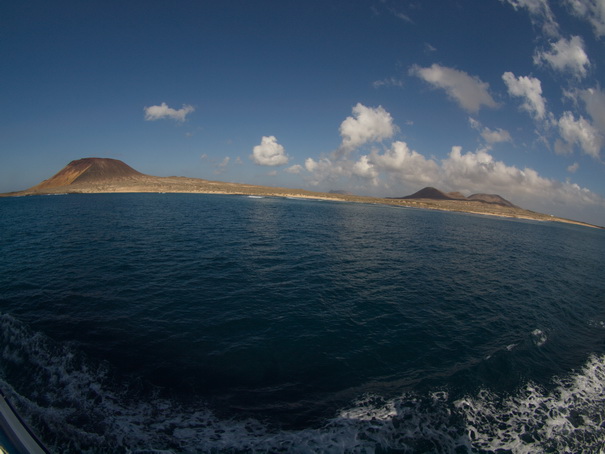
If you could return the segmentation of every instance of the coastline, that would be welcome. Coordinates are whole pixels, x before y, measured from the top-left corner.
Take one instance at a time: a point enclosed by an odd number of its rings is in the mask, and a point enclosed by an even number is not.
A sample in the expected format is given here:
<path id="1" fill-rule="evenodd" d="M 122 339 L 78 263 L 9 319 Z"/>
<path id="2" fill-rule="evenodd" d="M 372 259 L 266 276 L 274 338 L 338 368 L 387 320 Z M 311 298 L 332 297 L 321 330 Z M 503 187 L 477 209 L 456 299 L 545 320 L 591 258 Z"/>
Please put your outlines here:
<path id="1" fill-rule="evenodd" d="M 112 193 L 189 193 L 235 195 L 273 197 L 286 197 L 304 199 L 376 204 L 454 212 L 518 219 L 559 222 L 601 229 L 604 227 L 531 211 L 520 208 L 513 208 L 485 202 L 461 200 L 408 199 L 386 198 L 319 192 L 302 189 L 295 189 L 222 182 L 183 177 L 154 177 L 146 175 L 138 178 L 113 179 L 107 182 L 77 183 L 51 187 L 38 187 L 42 184 L 26 190 L 0 194 L 0 197 L 14 197 L 36 195 Z"/>

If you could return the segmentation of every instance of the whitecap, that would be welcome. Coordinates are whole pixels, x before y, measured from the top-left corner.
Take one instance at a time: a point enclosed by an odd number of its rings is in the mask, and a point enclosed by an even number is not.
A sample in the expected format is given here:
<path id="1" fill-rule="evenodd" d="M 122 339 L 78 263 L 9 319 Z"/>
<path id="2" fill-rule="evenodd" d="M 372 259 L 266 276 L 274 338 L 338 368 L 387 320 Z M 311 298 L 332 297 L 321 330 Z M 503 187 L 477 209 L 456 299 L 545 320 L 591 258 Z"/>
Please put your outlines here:
<path id="1" fill-rule="evenodd" d="M 531 333 L 534 342 L 536 346 L 540 347 L 544 345 L 547 342 L 548 338 L 546 334 L 541 330 L 540 329 L 536 329 Z"/>

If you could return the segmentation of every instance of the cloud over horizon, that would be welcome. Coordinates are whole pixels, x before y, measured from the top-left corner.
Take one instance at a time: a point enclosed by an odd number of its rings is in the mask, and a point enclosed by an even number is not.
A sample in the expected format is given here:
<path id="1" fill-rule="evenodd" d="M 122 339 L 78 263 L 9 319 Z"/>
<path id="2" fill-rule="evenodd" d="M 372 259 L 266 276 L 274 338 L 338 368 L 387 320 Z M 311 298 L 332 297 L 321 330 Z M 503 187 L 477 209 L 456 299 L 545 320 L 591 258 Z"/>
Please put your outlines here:
<path id="1" fill-rule="evenodd" d="M 254 147 L 252 155 L 250 157 L 255 164 L 266 166 L 277 166 L 287 164 L 290 158 L 286 155 L 284 147 L 278 143 L 275 136 L 263 136 L 260 144 Z"/>
<path id="2" fill-rule="evenodd" d="M 428 157 L 410 148 L 407 143 L 399 140 L 392 142 L 388 147 L 383 145 L 383 150 L 374 147 L 370 153 L 355 157 L 355 153 L 325 156 L 319 159 L 307 158 L 304 166 L 309 182 L 314 185 L 337 182 L 343 178 L 355 177 L 385 195 L 396 196 L 404 195 L 393 191 L 406 191 L 413 192 L 424 186 L 434 186 L 450 191 L 459 191 L 465 193 L 497 193 L 531 209 L 550 210 L 565 203 L 577 206 L 605 208 L 605 199 L 589 190 L 569 181 L 563 182 L 541 176 L 536 170 L 528 167 L 520 168 L 495 159 L 489 151 L 493 143 L 512 140 L 508 132 L 501 129 L 491 130 L 472 118 L 468 118 L 472 127 L 480 132 L 488 146 L 464 153 L 461 146 L 453 146 L 445 159 L 439 160 L 433 157 Z M 581 117 L 578 121 L 569 113 L 562 117 L 561 133 L 568 145 L 576 144 L 584 148 L 586 153 L 595 152 L 596 146 L 588 123 Z M 526 87 L 534 87 L 524 92 L 539 94 L 536 84 L 526 77 Z M 579 164 L 567 167 L 570 173 L 577 171 Z M 387 111 L 380 113 L 385 118 L 391 118 Z M 541 112 L 539 108 L 532 106 L 530 110 Z M 518 82 L 521 78 L 517 79 L 511 74 L 511 78 Z M 299 165 L 295 171 L 303 171 Z"/>

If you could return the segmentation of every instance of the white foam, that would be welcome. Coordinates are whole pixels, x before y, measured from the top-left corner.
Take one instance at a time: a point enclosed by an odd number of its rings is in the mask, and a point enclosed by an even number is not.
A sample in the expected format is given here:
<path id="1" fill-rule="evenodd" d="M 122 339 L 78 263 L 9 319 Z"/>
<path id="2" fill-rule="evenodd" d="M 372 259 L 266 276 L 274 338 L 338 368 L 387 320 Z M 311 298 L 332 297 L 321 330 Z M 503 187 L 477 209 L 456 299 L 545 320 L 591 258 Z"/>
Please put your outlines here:
<path id="1" fill-rule="evenodd" d="M 548 392 L 530 383 L 515 395 L 503 398 L 484 390 L 478 396 L 459 400 L 455 404 L 465 417 L 469 436 L 475 448 L 488 451 L 503 450 L 510 450 L 515 453 L 560 452 L 599 452 L 605 445 L 605 356 L 593 356 L 582 370 L 566 379 L 558 379 L 556 388 Z"/>
<path id="2" fill-rule="evenodd" d="M 531 334 L 532 334 L 533 340 L 536 346 L 540 347 L 544 345 L 547 341 L 548 337 L 543 331 L 539 329 L 535 329 Z"/>
<path id="3" fill-rule="evenodd" d="M 281 430 L 252 419 L 238 420 L 221 420 L 201 401 L 184 404 L 133 390 L 133 384 L 116 384 L 106 366 L 92 364 L 74 350 L 54 343 L 40 334 L 32 332 L 10 316 L 0 315 L 0 339 L 3 343 L 1 369 L 12 366 L 26 367 L 32 386 L 26 399 L 22 394 L 23 383 L 0 382 L 24 411 L 26 417 L 44 429 L 42 438 L 55 452 L 122 452 L 165 454 L 169 452 L 222 452 L 369 453 L 386 450 L 413 452 L 493 451 L 503 449 L 518 453 L 541 452 L 596 452 L 605 442 L 605 356 L 591 358 L 581 371 L 557 382 L 552 391 L 546 391 L 530 383 L 512 396 L 502 397 L 487 390 L 454 402 L 447 393 L 439 390 L 423 395 L 408 393 L 389 399 L 374 395 L 363 396 L 320 427 L 301 430 Z M 64 438 L 55 440 L 48 434 L 61 434 Z"/>

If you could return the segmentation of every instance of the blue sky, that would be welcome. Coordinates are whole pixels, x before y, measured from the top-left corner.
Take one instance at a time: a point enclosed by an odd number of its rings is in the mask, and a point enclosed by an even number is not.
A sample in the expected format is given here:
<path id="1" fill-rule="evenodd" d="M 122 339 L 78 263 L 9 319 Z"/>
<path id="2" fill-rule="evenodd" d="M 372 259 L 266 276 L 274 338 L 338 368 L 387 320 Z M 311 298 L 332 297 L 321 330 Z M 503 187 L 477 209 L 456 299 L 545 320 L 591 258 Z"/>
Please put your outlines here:
<path id="1" fill-rule="evenodd" d="M 0 5 L 0 99 L 0 192 L 25 189 L 54 174 L 71 160 L 87 157 L 119 158 L 141 172 L 161 176 L 179 175 L 217 180 L 319 190 L 347 190 L 360 195 L 403 196 L 429 185 L 449 191 L 497 193 L 525 208 L 605 225 L 605 86 L 605 0 L 507 0 L 395 1 L 391 0 L 223 1 L 24 1 Z"/>

